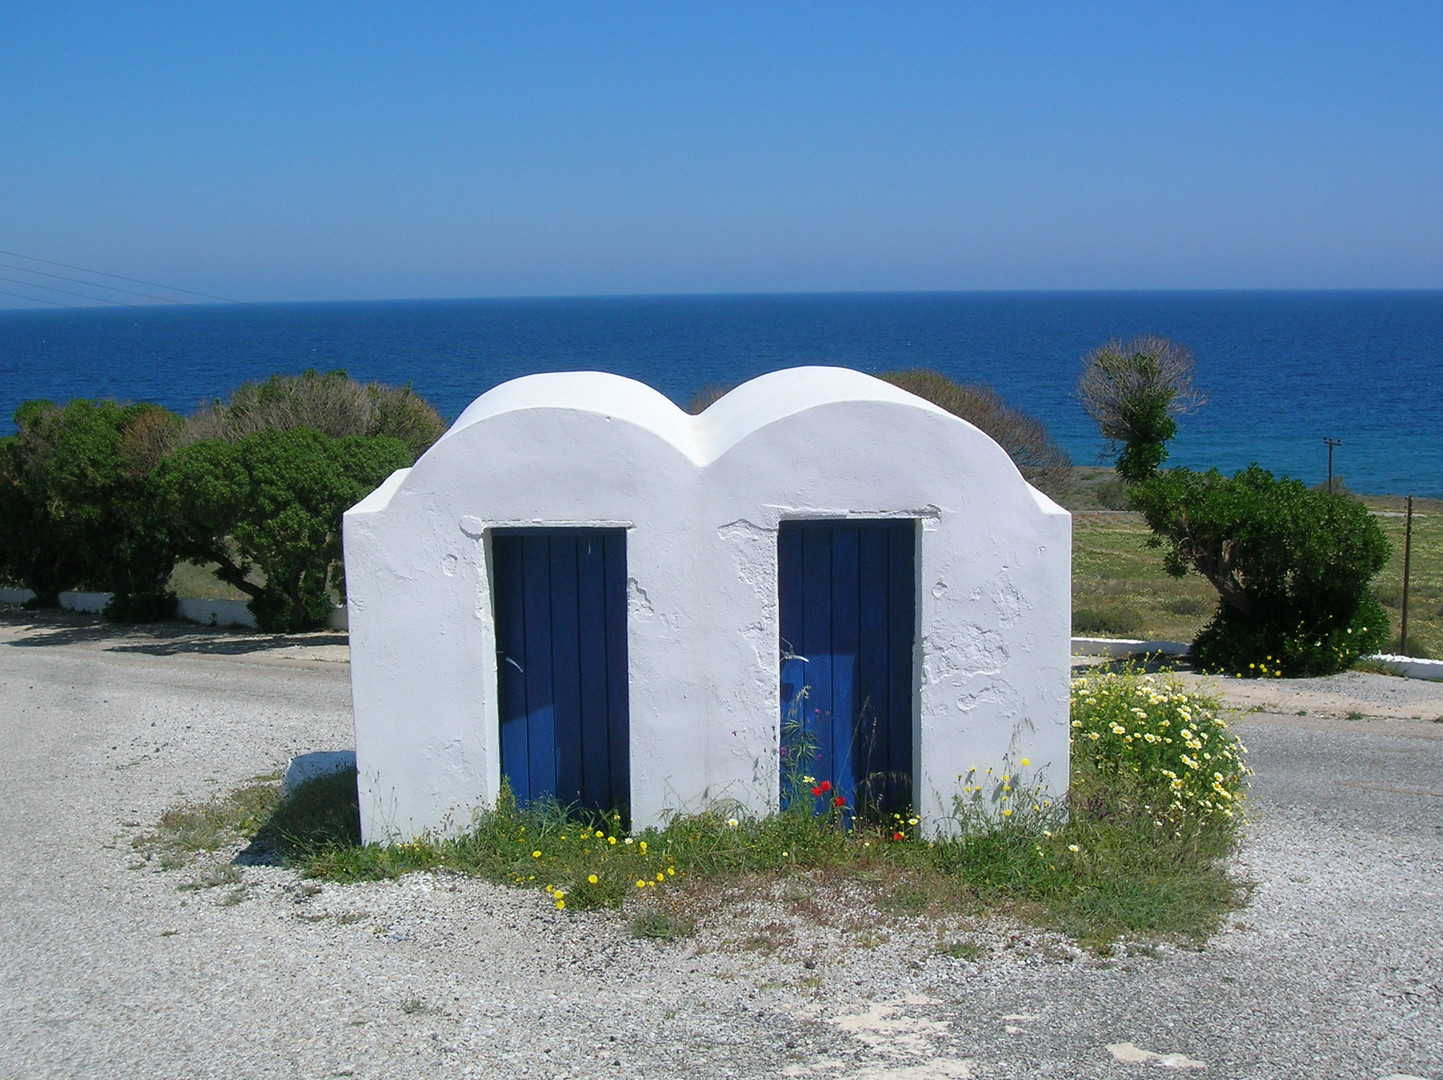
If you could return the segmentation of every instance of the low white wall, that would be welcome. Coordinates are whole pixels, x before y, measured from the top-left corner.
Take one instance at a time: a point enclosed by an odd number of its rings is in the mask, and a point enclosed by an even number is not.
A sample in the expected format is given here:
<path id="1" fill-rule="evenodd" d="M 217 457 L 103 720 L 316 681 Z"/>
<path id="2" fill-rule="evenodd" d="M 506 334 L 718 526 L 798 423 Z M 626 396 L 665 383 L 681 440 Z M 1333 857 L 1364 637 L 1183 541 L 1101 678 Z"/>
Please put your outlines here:
<path id="1" fill-rule="evenodd" d="M 1116 639 L 1073 637 L 1071 645 L 1072 655 L 1105 656 L 1118 658 L 1140 654 L 1186 655 L 1191 647 L 1184 643 L 1156 640 Z"/>
<path id="2" fill-rule="evenodd" d="M 1390 667 L 1397 673 L 1410 678 L 1439 681 L 1443 681 L 1443 660 L 1422 659 L 1390 654 L 1379 654 L 1367 658 Z"/>
<path id="3" fill-rule="evenodd" d="M 256 622 L 245 601 L 180 597 L 176 604 L 175 617 L 208 626 L 256 628 Z M 66 592 L 57 594 L 61 608 L 88 613 L 101 613 L 113 594 L 108 592 Z M 23 588 L 0 588 L 0 603 L 23 604 L 34 598 L 34 591 Z M 328 617 L 328 628 L 345 632 L 348 626 L 347 611 L 345 605 L 336 605 Z"/>
<path id="4" fill-rule="evenodd" d="M 182 598 L 177 600 L 176 617 L 206 625 L 255 627 L 255 620 L 243 601 L 216 599 Z"/>
<path id="5" fill-rule="evenodd" d="M 1156 640 L 1076 638 L 1072 639 L 1072 654 L 1076 656 L 1093 656 L 1117 658 L 1140 655 L 1157 655 L 1182 656 L 1188 653 L 1190 646 L 1185 643 Z M 1388 666 L 1395 674 L 1405 677 L 1424 680 L 1443 681 L 1443 660 L 1422 659 L 1392 654 L 1376 654 L 1362 658 Z"/>
<path id="6" fill-rule="evenodd" d="M 113 592 L 87 592 L 63 591 L 58 594 L 60 606 L 74 611 L 90 613 L 101 613 L 113 597 Z"/>
<path id="7" fill-rule="evenodd" d="M 292 757 L 288 762 L 281 781 L 281 795 L 288 795 L 301 785 L 311 780 L 355 767 L 355 753 L 351 751 L 318 751 Z"/>
<path id="8" fill-rule="evenodd" d="M 255 616 L 248 609 L 246 601 L 233 600 L 184 598 L 177 600 L 176 616 L 205 625 L 256 628 Z M 343 631 L 347 630 L 347 608 L 340 605 L 333 607 L 326 623 L 330 629 Z"/>

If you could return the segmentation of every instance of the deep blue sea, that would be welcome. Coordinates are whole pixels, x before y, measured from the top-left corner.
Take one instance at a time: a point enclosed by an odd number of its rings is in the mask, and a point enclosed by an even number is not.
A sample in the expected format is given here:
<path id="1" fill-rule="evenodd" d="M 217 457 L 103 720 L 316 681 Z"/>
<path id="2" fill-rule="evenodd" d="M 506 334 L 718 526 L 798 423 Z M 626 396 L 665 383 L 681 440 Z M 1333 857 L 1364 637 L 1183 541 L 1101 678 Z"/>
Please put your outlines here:
<path id="1" fill-rule="evenodd" d="M 840 364 L 869 372 L 923 366 L 994 386 L 1008 402 L 1038 416 L 1079 464 L 1096 463 L 1103 443 L 1072 395 L 1082 355 L 1107 340 L 1153 332 L 1187 345 L 1197 357 L 1196 383 L 1211 399 L 1200 412 L 1182 419 L 1170 463 L 1235 471 L 1253 462 L 1315 484 L 1327 473 L 1326 437 L 1338 439 L 1334 469 L 1355 491 L 1443 496 L 1443 292 L 1165 292 L 1157 291 L 789 295 L 459 300 L 182 306 L 0 312 L 0 433 L 14 430 L 9 416 L 25 398 L 97 397 L 156 401 L 184 413 L 246 381 L 277 373 L 343 368 L 358 379 L 410 384 L 450 419 L 481 393 L 509 378 L 549 370 L 601 369 L 645 381 L 683 405 L 706 383 L 735 383 L 774 369 L 801 364 Z"/>

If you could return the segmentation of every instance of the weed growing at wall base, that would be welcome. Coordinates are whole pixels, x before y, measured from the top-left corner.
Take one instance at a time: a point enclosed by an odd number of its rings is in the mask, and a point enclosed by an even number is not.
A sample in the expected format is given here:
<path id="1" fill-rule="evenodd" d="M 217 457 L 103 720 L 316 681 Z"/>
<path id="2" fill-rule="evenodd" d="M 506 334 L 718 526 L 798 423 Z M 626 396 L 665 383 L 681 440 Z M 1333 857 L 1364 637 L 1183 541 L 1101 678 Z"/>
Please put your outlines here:
<path id="1" fill-rule="evenodd" d="M 284 800 L 266 802 L 253 786 L 245 797 L 166 816 L 150 844 L 174 853 L 163 866 L 182 866 L 190 851 L 213 847 L 213 830 L 194 826 L 220 818 L 228 831 L 248 824 L 247 836 L 308 876 L 344 881 L 383 879 L 442 868 L 534 891 L 545 906 L 565 913 L 622 906 L 631 910 L 636 935 L 666 941 L 690 931 L 719 890 L 791 878 L 865 884 L 877 897 L 876 919 L 921 917 L 930 911 L 987 908 L 1013 913 L 1101 947 L 1121 934 L 1203 937 L 1244 893 L 1222 864 L 1237 843 L 1246 775 L 1242 747 L 1218 716 L 1215 703 L 1153 678 L 1126 672 L 1080 679 L 1073 686 L 1072 788 L 1065 806 L 1050 803 L 1039 772 L 1025 756 L 1000 769 L 978 768 L 959 779 L 949 827 L 928 836 L 918 815 L 903 811 L 874 822 L 840 819 L 822 806 L 828 793 L 795 801 L 788 810 L 758 818 L 728 804 L 629 835 L 618 816 L 578 816 L 552 801 L 521 806 L 505 791 L 495 807 L 477 813 L 464 836 L 424 836 L 388 846 L 360 845 L 354 772 L 314 780 Z"/>

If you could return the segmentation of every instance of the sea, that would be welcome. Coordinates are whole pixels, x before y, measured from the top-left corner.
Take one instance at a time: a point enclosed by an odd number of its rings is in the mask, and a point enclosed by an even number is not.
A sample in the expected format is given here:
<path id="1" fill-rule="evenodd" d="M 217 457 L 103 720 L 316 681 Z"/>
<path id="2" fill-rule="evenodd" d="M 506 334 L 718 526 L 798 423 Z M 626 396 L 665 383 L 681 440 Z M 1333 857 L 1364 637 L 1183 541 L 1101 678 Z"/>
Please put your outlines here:
<path id="1" fill-rule="evenodd" d="M 489 388 L 516 377 L 544 371 L 601 370 L 641 380 L 684 406 L 708 384 L 733 385 L 769 371 L 797 365 L 839 365 L 871 373 L 908 368 L 934 368 L 960 381 L 988 383 L 1012 405 L 1036 416 L 1079 465 L 1107 464 L 1105 444 L 1073 394 L 1084 354 L 1109 340 L 1156 333 L 1188 347 L 1196 357 L 1195 385 L 1209 397 L 1202 409 L 1181 418 L 1168 464 L 1232 472 L 1254 463 L 1315 485 L 1326 479 L 1330 439 L 1335 477 L 1357 492 L 1443 497 L 1443 291 L 1139 291 L 1131 292 L 995 292 L 729 295 L 227 304 L 0 311 L 0 434 L 13 433 L 13 411 L 26 399 L 106 398 L 154 401 L 183 413 L 269 374 L 342 369 L 358 379 L 410 385 L 450 420 Z"/>

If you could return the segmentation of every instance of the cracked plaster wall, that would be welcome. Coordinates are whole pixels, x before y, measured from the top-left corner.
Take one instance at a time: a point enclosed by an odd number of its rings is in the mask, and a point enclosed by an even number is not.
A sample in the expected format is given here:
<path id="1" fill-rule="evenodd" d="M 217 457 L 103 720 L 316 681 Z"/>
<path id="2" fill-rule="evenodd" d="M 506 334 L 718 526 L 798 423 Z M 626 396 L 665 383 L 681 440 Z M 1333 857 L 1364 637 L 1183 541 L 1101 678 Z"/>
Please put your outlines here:
<path id="1" fill-rule="evenodd" d="M 353 687 L 364 836 L 376 841 L 465 826 L 472 808 L 492 802 L 500 781 L 494 635 L 488 569 L 490 529 L 519 526 L 626 527 L 632 808 L 637 825 L 655 822 L 668 810 L 697 810 L 729 798 L 761 814 L 776 805 L 779 702 L 775 534 L 784 518 L 906 518 L 919 520 L 918 617 L 914 741 L 919 810 L 931 828 L 943 827 L 959 777 L 972 767 L 1015 765 L 1025 755 L 1057 790 L 1066 788 L 1070 597 L 1070 516 L 1024 483 L 1004 452 L 972 426 L 878 380 L 845 369 L 805 368 L 773 373 L 739 387 L 698 417 L 689 417 L 649 387 L 599 372 L 532 376 L 483 394 L 413 468 L 398 473 L 345 515 Z"/>

